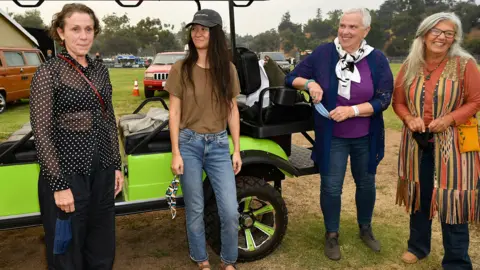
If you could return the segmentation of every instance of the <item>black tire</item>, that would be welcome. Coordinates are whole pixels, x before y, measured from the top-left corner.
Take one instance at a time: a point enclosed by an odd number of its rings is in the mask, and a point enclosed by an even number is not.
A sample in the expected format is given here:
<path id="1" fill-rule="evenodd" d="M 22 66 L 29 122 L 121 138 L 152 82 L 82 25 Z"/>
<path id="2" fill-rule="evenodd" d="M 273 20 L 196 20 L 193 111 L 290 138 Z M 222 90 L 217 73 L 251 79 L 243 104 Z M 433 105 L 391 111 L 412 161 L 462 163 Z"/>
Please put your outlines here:
<path id="1" fill-rule="evenodd" d="M 237 195 L 237 199 L 239 203 L 240 220 L 239 239 L 238 262 L 248 262 L 261 259 L 272 253 L 279 245 L 282 241 L 287 229 L 288 221 L 288 212 L 284 200 L 277 190 L 263 180 L 259 178 L 248 176 L 240 176 L 236 178 Z M 205 206 L 205 230 L 207 242 L 211 247 L 215 253 L 220 254 L 221 247 L 220 226 L 220 222 L 215 197 L 214 195 Z M 275 209 L 271 212 L 266 212 L 259 218 L 254 216 L 254 211 L 262 208 L 266 209 L 266 204 L 257 209 L 249 210 L 244 212 L 245 203 L 242 199 L 257 197 L 258 202 L 268 203 Z M 252 240 L 256 243 L 255 238 L 263 240 L 261 244 L 253 250 L 244 250 L 249 245 L 242 247 L 241 240 L 245 240 L 247 229 L 251 232 Z M 269 235 L 255 226 L 255 222 L 266 226 L 265 221 L 274 222 L 274 226 L 267 225 L 273 230 L 273 234 Z M 248 220 L 243 217 L 251 218 L 248 223 L 252 221 L 251 225 L 246 225 Z"/>
<path id="2" fill-rule="evenodd" d="M 144 92 L 145 98 L 150 98 L 154 96 L 155 95 L 155 91 L 153 90 L 149 90 L 145 88 L 144 87 Z"/>
<path id="3" fill-rule="evenodd" d="M 6 110 L 7 106 L 6 98 L 3 93 L 0 93 L 0 114 L 4 112 Z"/>

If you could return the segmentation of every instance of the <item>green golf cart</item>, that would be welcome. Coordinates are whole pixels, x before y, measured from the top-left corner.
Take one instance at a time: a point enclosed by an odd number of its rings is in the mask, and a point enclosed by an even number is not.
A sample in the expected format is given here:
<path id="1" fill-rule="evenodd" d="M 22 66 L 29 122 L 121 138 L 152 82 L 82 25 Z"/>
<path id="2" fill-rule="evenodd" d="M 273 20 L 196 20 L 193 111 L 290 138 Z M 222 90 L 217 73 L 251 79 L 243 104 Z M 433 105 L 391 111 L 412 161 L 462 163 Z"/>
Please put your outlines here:
<path id="1" fill-rule="evenodd" d="M 243 117 L 244 112 L 252 109 L 239 102 L 241 114 L 241 153 L 243 164 L 242 170 L 236 177 L 238 208 L 240 214 L 239 239 L 239 262 L 258 260 L 268 255 L 278 247 L 285 235 L 288 222 L 287 208 L 281 194 L 282 190 L 282 181 L 288 177 L 297 177 L 317 173 L 317 168 L 310 158 L 312 148 L 304 148 L 292 144 L 292 134 L 301 133 L 313 144 L 313 140 L 306 132 L 313 129 L 313 113 L 311 105 L 300 91 L 283 87 L 270 87 L 259 91 L 259 106 L 254 111 L 254 117 Z M 142 111 L 146 105 L 159 104 L 158 108 L 168 109 L 167 102 L 160 97 L 153 97 L 143 101 L 135 111 L 131 114 L 120 117 L 118 127 L 125 180 L 123 192 L 116 198 L 116 214 L 123 215 L 169 209 L 166 194 L 166 190 L 174 177 L 170 169 L 171 159 L 171 147 L 168 128 L 168 120 L 147 132 L 130 132 L 125 126 L 130 121 L 147 117 Z M 37 189 L 37 182 L 40 171 L 30 124 L 26 123 L 23 127 L 15 132 L 4 142 L 0 144 L 0 229 L 4 230 L 41 225 Z M 232 50 L 242 86 L 242 94 L 249 95 L 260 88 L 258 60 L 253 52 L 235 46 L 234 7 L 249 7 L 254 1 L 240 5 L 231 0 L 227 0 L 229 5 Z M 220 222 L 215 197 L 208 178 L 204 173 L 205 210 L 204 214 L 207 241 L 216 253 L 220 253 Z M 177 194 L 177 207 L 183 207 L 181 185 Z M 261 105 L 267 92 L 270 99 L 268 106 Z M 197 8 L 201 9 L 200 1 L 196 0 Z"/>

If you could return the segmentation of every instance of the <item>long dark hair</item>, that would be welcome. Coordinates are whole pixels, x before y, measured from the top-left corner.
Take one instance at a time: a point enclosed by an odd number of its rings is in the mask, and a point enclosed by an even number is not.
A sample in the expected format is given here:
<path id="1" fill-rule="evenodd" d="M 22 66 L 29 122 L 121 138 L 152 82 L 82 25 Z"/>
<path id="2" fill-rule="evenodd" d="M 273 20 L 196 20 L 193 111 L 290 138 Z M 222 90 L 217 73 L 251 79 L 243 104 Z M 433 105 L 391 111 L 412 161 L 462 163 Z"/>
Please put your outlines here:
<path id="1" fill-rule="evenodd" d="M 209 43 L 207 51 L 208 72 L 210 76 L 213 89 L 212 94 L 212 98 L 215 98 L 220 107 L 222 116 L 227 117 L 230 112 L 233 96 L 230 69 L 231 54 L 228 48 L 226 36 L 221 26 L 217 25 L 209 29 Z M 191 35 L 189 37 L 188 45 L 189 51 L 182 64 L 181 69 L 181 74 L 184 76 L 182 81 L 185 87 L 187 82 L 192 86 L 194 93 L 195 91 L 195 84 L 193 80 L 193 69 L 197 62 L 199 57 Z"/>

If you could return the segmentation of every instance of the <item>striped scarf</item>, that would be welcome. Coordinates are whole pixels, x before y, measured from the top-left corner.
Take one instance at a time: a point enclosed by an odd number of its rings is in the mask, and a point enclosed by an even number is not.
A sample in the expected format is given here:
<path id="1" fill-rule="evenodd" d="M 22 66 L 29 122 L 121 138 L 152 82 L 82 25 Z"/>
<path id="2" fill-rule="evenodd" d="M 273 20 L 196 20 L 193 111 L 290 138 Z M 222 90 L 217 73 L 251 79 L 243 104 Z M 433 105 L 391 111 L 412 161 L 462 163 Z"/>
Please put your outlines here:
<path id="1" fill-rule="evenodd" d="M 480 152 L 460 153 L 458 141 L 458 129 L 451 126 L 441 133 L 434 134 L 434 189 L 430 209 L 430 219 L 438 212 L 440 220 L 449 224 L 458 224 L 470 222 L 480 222 L 480 200 L 478 199 L 480 186 Z M 413 138 L 410 130 L 404 126 L 402 132 L 398 164 L 399 181 L 398 182 L 396 204 L 405 205 L 408 213 L 415 212 L 420 209 L 420 188 L 419 173 L 421 156 L 422 152 Z M 445 67 L 434 91 L 433 102 L 433 119 L 439 118 L 459 108 L 464 103 L 464 92 L 461 83 L 467 61 L 466 59 L 455 58 L 449 60 Z M 425 91 L 423 68 L 411 85 L 406 96 L 407 103 L 411 114 L 416 117 L 423 117 L 424 91 Z M 414 194 L 416 198 L 416 203 L 413 207 Z"/>

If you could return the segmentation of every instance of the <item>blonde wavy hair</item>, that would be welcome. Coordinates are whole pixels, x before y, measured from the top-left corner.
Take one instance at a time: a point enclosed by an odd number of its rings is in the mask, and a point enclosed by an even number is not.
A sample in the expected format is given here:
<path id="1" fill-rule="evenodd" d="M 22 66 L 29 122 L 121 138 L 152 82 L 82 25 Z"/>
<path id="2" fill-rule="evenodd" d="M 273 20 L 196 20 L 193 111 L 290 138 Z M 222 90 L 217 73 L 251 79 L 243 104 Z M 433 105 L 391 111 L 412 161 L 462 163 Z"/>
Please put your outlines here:
<path id="1" fill-rule="evenodd" d="M 458 56 L 462 58 L 472 59 L 475 61 L 474 57 L 462 47 L 463 33 L 461 21 L 458 16 L 453 13 L 441 12 L 429 16 L 421 22 L 416 32 L 416 36 L 410 48 L 410 51 L 404 63 L 405 74 L 402 82 L 404 87 L 407 88 L 410 86 L 417 74 L 418 70 L 420 70 L 425 63 L 425 35 L 437 24 L 442 21 L 451 21 L 455 26 L 455 32 L 456 32 L 453 43 L 449 49 L 448 54 L 450 58 Z"/>

